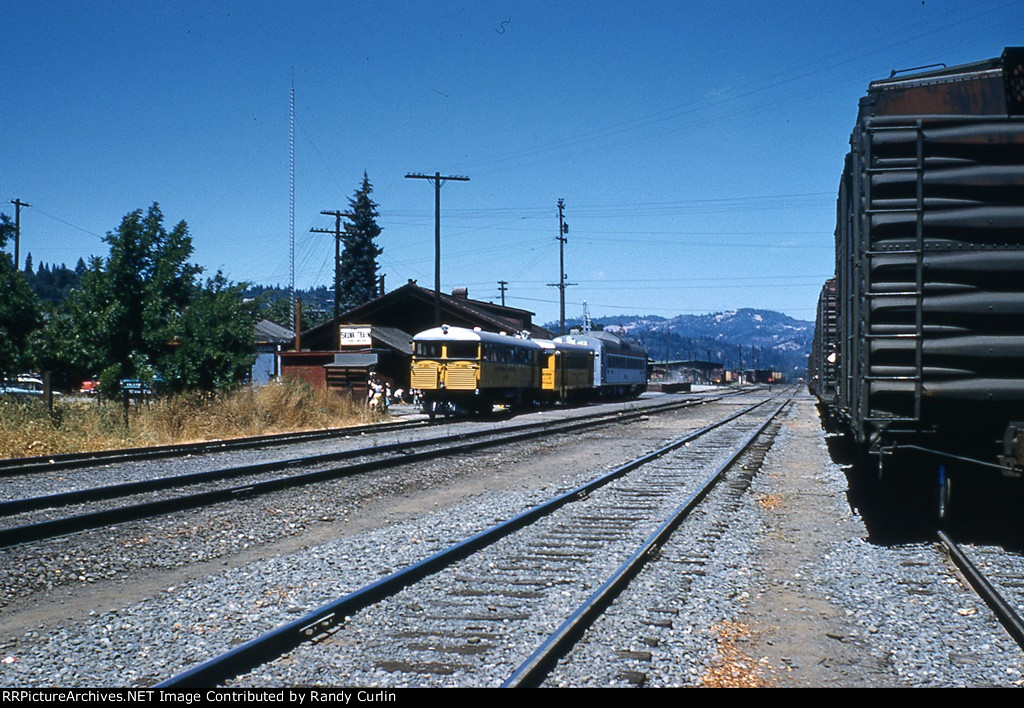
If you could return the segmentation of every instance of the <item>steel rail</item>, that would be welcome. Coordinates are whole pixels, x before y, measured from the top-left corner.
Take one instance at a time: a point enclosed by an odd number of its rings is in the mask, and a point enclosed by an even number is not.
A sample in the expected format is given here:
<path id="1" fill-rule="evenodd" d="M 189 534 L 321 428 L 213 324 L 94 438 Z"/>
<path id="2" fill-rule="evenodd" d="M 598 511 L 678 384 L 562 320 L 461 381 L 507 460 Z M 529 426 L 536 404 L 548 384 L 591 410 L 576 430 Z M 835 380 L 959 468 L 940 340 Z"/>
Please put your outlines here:
<path id="1" fill-rule="evenodd" d="M 966 554 L 946 532 L 941 530 L 937 533 L 939 541 L 955 564 L 978 594 L 989 606 L 1009 633 L 1020 646 L 1024 649 L 1024 621 L 977 567 L 973 563 Z"/>
<path id="2" fill-rule="evenodd" d="M 679 525 L 717 484 L 724 474 L 749 448 L 788 404 L 788 399 L 713 473 L 682 503 L 672 513 L 616 571 L 553 632 L 544 643 L 511 674 L 501 687 L 539 687 L 561 657 L 565 655 L 583 635 L 588 627 L 596 620 L 640 571 L 647 562 L 668 539 Z"/>
<path id="3" fill-rule="evenodd" d="M 447 444 L 456 441 L 505 434 L 516 431 L 550 427 L 550 420 L 495 429 L 491 428 L 417 440 L 399 442 L 335 452 L 179 475 L 115 484 L 10 500 L 0 501 L 0 517 L 21 513 L 93 501 L 98 501 L 144 493 L 211 482 L 219 480 L 292 468 L 318 465 L 352 458 L 384 454 L 391 452 L 405 452 L 411 449 Z M 719 399 L 710 399 L 701 401 L 679 401 L 653 405 L 644 409 L 655 413 L 682 407 L 688 407 Z M 606 411 L 578 417 L 574 420 L 608 418 L 618 418 L 622 411 Z"/>
<path id="4" fill-rule="evenodd" d="M 171 457 L 194 453 L 218 452 L 264 446 L 288 444 L 422 427 L 437 425 L 424 420 L 415 420 L 308 431 L 282 433 L 190 443 L 104 450 L 13 458 L 0 460 L 0 477 L 4 477 L 53 470 L 79 468 L 102 464 Z M 717 395 L 714 399 L 749 392 L 741 390 Z"/>
<path id="5" fill-rule="evenodd" d="M 158 684 L 159 688 L 210 686 L 216 685 L 280 656 L 306 641 L 311 640 L 335 628 L 349 616 L 397 593 L 406 587 L 459 561 L 570 503 L 584 498 L 595 490 L 717 428 L 766 404 L 766 399 L 620 466 L 595 479 L 574 488 L 433 555 L 334 601 L 320 607 L 306 615 L 247 642 Z"/>
<path id="6" fill-rule="evenodd" d="M 85 467 L 110 463 L 171 457 L 194 453 L 216 452 L 272 445 L 278 445 L 350 436 L 428 426 L 427 421 L 401 421 L 393 423 L 384 423 L 311 431 L 283 433 L 191 443 L 129 448 L 15 458 L 0 460 L 0 478 L 37 472 Z"/>
<path id="7" fill-rule="evenodd" d="M 140 519 L 269 493 L 289 488 L 476 450 L 499 445 L 509 444 L 547 435 L 570 432 L 615 422 L 637 419 L 652 412 L 662 412 L 676 408 L 688 407 L 700 403 L 687 400 L 624 412 L 616 411 L 575 419 L 524 424 L 525 430 L 509 435 L 500 430 L 476 431 L 434 440 L 435 445 L 466 437 L 471 438 L 490 435 L 491 439 L 465 443 L 445 448 L 409 453 L 396 457 L 374 460 L 231 487 L 80 514 L 67 517 L 0 529 L 0 548 Z M 370 450 L 404 451 L 411 445 L 407 443 L 378 447 Z"/>

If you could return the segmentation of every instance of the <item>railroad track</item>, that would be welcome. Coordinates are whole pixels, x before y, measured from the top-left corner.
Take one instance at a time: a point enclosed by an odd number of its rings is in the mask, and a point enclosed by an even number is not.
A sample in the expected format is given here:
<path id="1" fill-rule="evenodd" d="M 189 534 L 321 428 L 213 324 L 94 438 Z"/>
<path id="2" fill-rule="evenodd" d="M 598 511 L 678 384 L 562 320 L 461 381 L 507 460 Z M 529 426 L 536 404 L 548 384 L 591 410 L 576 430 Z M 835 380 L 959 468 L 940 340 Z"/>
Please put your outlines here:
<path id="1" fill-rule="evenodd" d="M 182 444 L 153 446 L 14 458 L 0 460 L 0 477 L 6 477 L 58 470 L 71 469 L 136 461 L 185 456 L 318 441 L 383 432 L 426 427 L 428 422 L 421 420 L 371 424 L 341 428 L 276 434 Z"/>
<path id="2" fill-rule="evenodd" d="M 363 685 L 375 683 L 380 671 L 398 674 L 397 683 L 418 679 L 428 683 L 484 684 L 536 685 L 566 650 L 656 550 L 787 404 L 771 407 L 764 400 L 603 475 L 327 605 L 160 684 L 164 687 L 221 684 L 238 675 L 240 683 L 277 685 L 326 681 Z M 335 673 L 294 673 L 294 669 L 312 667 Z M 537 648 L 538 632 L 551 636 Z M 274 661 L 290 651 L 286 661 Z"/>
<path id="3" fill-rule="evenodd" d="M 260 495 L 295 487 L 520 441 L 614 423 L 635 420 L 647 415 L 718 401 L 718 398 L 678 400 L 626 410 L 604 411 L 566 419 L 508 426 L 400 442 L 338 452 L 125 483 L 11 500 L 0 502 L 0 517 L 6 520 L 6 526 L 0 529 L 0 548 L 106 526 Z M 200 491 L 168 497 L 159 496 L 159 492 L 200 486 Z M 136 497 L 132 503 L 97 508 L 86 505 Z M 62 516 L 53 514 L 52 509 L 67 508 L 73 513 Z M 345 460 L 358 460 L 342 466 L 332 464 Z M 276 472 L 287 473 L 267 479 L 265 475 Z M 231 485 L 217 484 L 231 480 Z"/>
<path id="4" fill-rule="evenodd" d="M 105 450 L 12 458 L 0 460 L 0 478 L 43 472 L 90 467 L 102 465 L 240 450 L 296 444 L 422 428 L 452 422 L 446 418 L 432 423 L 426 420 L 400 420 L 389 422 L 320 430 L 284 433 L 191 443 Z M 756 388 L 734 391 L 712 396 L 718 398 L 752 391 Z M 692 393 L 689 397 L 700 396 Z"/>
<path id="5" fill-rule="evenodd" d="M 1015 609 L 1024 605 L 1024 559 L 1020 555 L 989 547 L 975 551 L 982 565 L 990 570 L 990 577 L 985 574 L 964 548 L 959 545 L 945 531 L 938 531 L 938 540 L 941 547 L 982 599 L 986 602 L 1015 641 L 1024 649 L 1024 621 Z"/>

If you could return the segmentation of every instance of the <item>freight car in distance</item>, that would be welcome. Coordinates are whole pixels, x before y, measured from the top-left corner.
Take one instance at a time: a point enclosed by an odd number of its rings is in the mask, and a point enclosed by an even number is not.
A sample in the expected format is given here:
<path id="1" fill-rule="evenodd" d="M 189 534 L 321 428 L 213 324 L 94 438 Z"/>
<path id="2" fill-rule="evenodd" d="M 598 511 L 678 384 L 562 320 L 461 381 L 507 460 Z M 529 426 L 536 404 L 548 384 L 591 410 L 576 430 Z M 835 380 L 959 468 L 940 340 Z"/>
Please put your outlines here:
<path id="1" fill-rule="evenodd" d="M 871 83 L 860 107 L 841 178 L 837 206 L 835 285 L 826 283 L 818 309 L 818 327 L 809 367 L 808 382 L 829 412 L 879 464 L 903 450 L 934 457 L 940 511 L 948 501 L 950 472 L 973 474 L 986 465 L 1020 476 L 1024 458 L 1024 399 L 1024 48 L 1007 48 L 1000 57 L 964 65 L 892 76 Z"/>

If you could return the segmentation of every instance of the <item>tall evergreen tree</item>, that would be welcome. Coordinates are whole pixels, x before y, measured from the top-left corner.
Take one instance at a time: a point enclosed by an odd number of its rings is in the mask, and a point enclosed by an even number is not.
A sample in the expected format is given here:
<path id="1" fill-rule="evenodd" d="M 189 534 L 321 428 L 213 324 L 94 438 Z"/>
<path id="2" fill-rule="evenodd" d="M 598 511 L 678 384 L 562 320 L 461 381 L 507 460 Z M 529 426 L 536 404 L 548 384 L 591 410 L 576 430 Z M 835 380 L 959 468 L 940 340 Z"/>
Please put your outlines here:
<path id="1" fill-rule="evenodd" d="M 346 310 L 362 304 L 377 296 L 378 265 L 376 260 L 383 250 L 375 244 L 374 239 L 382 232 L 376 221 L 379 215 L 376 209 L 378 205 L 369 198 L 373 188 L 365 171 L 361 186 L 350 200 L 350 210 L 345 213 L 346 221 L 343 234 L 344 250 L 341 257 L 341 307 Z"/>

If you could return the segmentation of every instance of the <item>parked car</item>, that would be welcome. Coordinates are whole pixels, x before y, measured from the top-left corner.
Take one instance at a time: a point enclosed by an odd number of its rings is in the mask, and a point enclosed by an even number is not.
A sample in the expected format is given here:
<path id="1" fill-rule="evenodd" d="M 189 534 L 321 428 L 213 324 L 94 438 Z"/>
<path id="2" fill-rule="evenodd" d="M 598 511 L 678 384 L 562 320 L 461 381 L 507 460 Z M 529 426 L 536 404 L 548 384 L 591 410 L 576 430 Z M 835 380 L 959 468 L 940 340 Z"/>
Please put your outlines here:
<path id="1" fill-rule="evenodd" d="M 44 393 L 44 381 L 39 377 L 32 374 L 20 374 L 12 380 L 8 379 L 0 383 L 0 395 L 24 398 L 42 397 Z M 60 392 L 55 391 L 52 393 L 56 396 L 61 395 Z"/>

